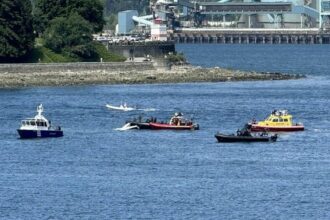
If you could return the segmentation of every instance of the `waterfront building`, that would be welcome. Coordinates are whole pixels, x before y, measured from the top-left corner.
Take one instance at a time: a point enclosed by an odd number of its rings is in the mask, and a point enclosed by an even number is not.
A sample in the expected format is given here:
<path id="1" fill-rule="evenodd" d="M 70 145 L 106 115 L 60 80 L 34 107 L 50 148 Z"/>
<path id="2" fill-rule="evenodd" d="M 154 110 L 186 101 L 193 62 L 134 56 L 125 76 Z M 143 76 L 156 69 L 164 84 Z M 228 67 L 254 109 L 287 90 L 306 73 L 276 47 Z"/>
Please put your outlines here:
<path id="1" fill-rule="evenodd" d="M 329 28 L 330 26 L 330 0 L 319 0 L 320 15 L 319 16 L 319 27 L 322 28 Z"/>
<path id="2" fill-rule="evenodd" d="M 122 11 L 118 13 L 118 32 L 117 34 L 121 35 L 125 35 L 130 33 L 135 27 L 133 20 L 133 16 L 138 16 L 138 12 L 135 10 L 125 10 L 127 11 Z"/>

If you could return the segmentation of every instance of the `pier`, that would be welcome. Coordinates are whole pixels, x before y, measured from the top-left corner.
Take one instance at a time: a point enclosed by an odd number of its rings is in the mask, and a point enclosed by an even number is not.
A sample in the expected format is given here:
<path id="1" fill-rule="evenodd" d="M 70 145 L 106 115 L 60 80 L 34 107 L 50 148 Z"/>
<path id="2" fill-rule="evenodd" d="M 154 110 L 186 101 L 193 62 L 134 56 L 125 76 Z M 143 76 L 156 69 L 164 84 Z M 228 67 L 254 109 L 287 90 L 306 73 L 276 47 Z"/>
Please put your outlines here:
<path id="1" fill-rule="evenodd" d="M 330 32 L 321 31 L 317 28 L 301 29 L 261 29 L 243 28 L 245 29 L 233 28 L 228 29 L 226 28 L 180 28 L 182 29 L 177 29 L 174 33 L 170 34 L 170 39 L 177 43 L 208 43 L 231 44 L 330 44 Z"/>
<path id="2" fill-rule="evenodd" d="M 132 42 L 110 43 L 106 43 L 107 49 L 122 55 L 127 58 L 142 57 L 150 56 L 153 57 L 164 57 L 166 54 L 175 52 L 175 42 L 173 41 L 152 41 L 148 42 L 142 41 L 140 42 Z"/>

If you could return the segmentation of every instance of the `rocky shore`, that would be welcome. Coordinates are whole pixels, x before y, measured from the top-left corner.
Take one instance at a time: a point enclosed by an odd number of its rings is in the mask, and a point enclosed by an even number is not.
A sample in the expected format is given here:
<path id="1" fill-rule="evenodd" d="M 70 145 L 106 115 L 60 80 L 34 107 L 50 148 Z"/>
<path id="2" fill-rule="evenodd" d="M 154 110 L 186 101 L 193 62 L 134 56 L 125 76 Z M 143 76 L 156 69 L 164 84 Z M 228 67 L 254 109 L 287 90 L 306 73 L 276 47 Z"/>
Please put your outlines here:
<path id="1" fill-rule="evenodd" d="M 83 68 L 66 69 L 53 67 L 48 70 L 44 68 L 38 68 L 36 71 L 26 70 L 30 68 L 18 68 L 14 70 L 9 67 L 0 67 L 0 88 L 30 87 L 33 86 L 55 86 L 78 85 L 107 84 L 141 84 L 164 83 L 209 82 L 244 81 L 269 80 L 285 80 L 302 78 L 305 76 L 291 74 L 275 73 L 266 73 L 250 72 L 231 70 L 219 68 L 201 68 L 188 65 L 184 66 L 176 66 L 171 68 L 171 70 L 167 70 L 163 68 L 158 69 L 153 67 L 148 64 L 146 67 L 141 68 L 142 65 L 136 66 L 138 68 L 132 68 L 132 65 L 128 66 L 131 68 L 125 68 L 125 64 L 120 68 L 95 68 L 95 67 L 87 69 Z"/>

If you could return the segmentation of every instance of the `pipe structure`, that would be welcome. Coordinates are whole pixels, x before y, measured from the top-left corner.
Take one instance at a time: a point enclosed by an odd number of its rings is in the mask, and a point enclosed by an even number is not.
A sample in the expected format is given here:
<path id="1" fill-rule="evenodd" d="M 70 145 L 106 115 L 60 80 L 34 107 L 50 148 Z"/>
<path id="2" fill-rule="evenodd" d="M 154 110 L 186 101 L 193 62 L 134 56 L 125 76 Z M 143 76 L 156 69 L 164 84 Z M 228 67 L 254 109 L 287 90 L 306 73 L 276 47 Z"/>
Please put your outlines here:
<path id="1" fill-rule="evenodd" d="M 150 26 L 154 23 L 150 21 L 147 19 L 152 19 L 153 17 L 153 15 L 147 15 L 149 16 L 136 17 L 138 16 L 133 16 L 132 19 L 136 22 L 144 24 L 148 26 Z"/>

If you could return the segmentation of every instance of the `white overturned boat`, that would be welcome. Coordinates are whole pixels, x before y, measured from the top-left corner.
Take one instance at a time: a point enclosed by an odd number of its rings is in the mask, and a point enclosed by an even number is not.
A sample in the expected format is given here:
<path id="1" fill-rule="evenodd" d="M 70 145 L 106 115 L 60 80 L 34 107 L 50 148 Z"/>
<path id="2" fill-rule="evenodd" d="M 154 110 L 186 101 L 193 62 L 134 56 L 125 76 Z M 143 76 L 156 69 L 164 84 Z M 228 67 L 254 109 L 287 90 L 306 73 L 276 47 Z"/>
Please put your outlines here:
<path id="1" fill-rule="evenodd" d="M 136 108 L 130 107 L 128 107 L 126 103 L 123 105 L 122 104 L 119 106 L 114 106 L 107 104 L 106 107 L 113 110 L 127 111 L 131 111 L 136 110 Z"/>
<path id="2" fill-rule="evenodd" d="M 131 123 L 128 123 L 126 124 L 122 127 L 121 128 L 117 128 L 114 130 L 121 131 L 125 131 L 133 129 L 138 129 L 140 128 L 136 125 L 131 125 Z"/>

